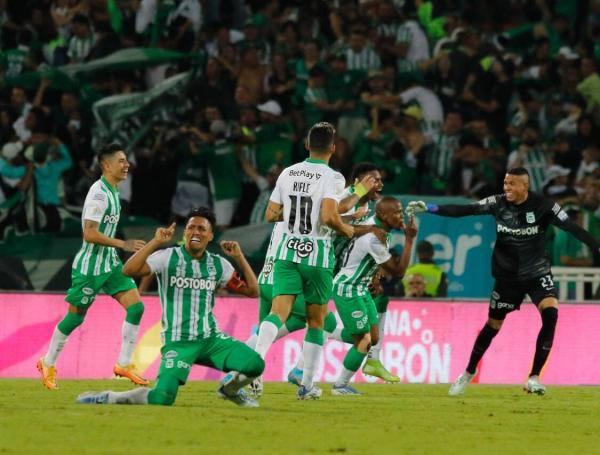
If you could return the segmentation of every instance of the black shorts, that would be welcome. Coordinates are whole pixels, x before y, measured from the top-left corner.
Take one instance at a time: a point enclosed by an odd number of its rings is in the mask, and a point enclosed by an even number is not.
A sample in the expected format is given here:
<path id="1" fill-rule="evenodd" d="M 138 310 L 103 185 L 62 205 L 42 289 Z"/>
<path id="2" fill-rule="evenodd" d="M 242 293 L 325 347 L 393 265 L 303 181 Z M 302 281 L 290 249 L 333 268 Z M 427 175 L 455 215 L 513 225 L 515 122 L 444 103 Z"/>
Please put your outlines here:
<path id="1" fill-rule="evenodd" d="M 554 283 L 552 274 L 547 274 L 540 277 L 523 281 L 518 281 L 498 279 L 496 281 L 490 299 L 488 316 L 493 319 L 504 320 L 507 314 L 515 310 L 519 310 L 522 302 L 526 295 L 529 295 L 533 303 L 537 306 L 544 298 L 551 297 L 557 298 L 557 292 Z"/>

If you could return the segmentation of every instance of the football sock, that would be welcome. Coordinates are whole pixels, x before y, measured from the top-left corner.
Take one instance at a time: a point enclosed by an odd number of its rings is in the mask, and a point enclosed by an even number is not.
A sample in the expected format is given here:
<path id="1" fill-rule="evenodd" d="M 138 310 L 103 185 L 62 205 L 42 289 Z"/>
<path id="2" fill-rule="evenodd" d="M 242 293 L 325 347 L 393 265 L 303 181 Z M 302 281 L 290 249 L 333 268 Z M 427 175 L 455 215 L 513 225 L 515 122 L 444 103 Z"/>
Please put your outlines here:
<path id="1" fill-rule="evenodd" d="M 286 327 L 287 333 L 291 333 L 298 330 L 304 329 L 306 326 L 306 321 L 294 315 L 290 315 L 284 324 L 285 329 Z"/>
<path id="2" fill-rule="evenodd" d="M 343 364 L 343 368 L 338 379 L 335 383 L 335 386 L 342 387 L 348 384 L 352 377 L 360 367 L 363 361 L 367 354 L 359 351 L 353 346 L 348 352 L 344 359 Z"/>
<path id="3" fill-rule="evenodd" d="M 478 335 L 474 344 L 466 371 L 471 374 L 475 374 L 477 365 L 490 345 L 493 339 L 497 334 L 499 330 L 493 328 L 486 323 L 483 328 Z"/>
<path id="4" fill-rule="evenodd" d="M 117 363 L 121 366 L 126 366 L 131 364 L 131 359 L 135 348 L 137 337 L 139 332 L 140 326 L 132 324 L 125 320 L 122 326 L 122 337 L 121 350 L 118 359 Z"/>
<path id="5" fill-rule="evenodd" d="M 301 385 L 309 389 L 313 386 L 314 375 L 319 365 L 322 354 L 324 340 L 323 331 L 322 329 L 309 327 L 306 332 L 303 345 L 304 362 L 303 375 Z"/>
<path id="6" fill-rule="evenodd" d="M 246 340 L 245 344 L 252 349 L 255 350 L 257 341 L 258 339 L 258 335 L 255 333 L 254 333 Z"/>
<path id="7" fill-rule="evenodd" d="M 264 359 L 270 347 L 276 339 L 279 329 L 282 325 L 282 323 L 278 316 L 274 314 L 269 314 L 260 325 L 258 335 L 255 351 Z"/>
<path id="8" fill-rule="evenodd" d="M 386 313 L 378 313 L 379 323 L 378 322 L 379 332 L 379 338 L 378 343 L 372 346 L 368 353 L 368 359 L 380 360 L 380 353 L 383 341 L 384 335 L 384 329 L 385 325 Z"/>
<path id="9" fill-rule="evenodd" d="M 530 373 L 530 377 L 534 375 L 539 376 L 542 369 L 552 348 L 556 325 L 558 317 L 558 309 L 553 307 L 548 307 L 541 312 L 542 322 L 542 326 L 538 335 L 536 345 L 536 349 L 532 368 Z"/>
<path id="10" fill-rule="evenodd" d="M 169 374 L 159 376 L 158 380 L 154 388 L 150 390 L 147 396 L 147 400 L 148 404 L 157 405 L 165 405 L 169 406 L 174 403 L 179 387 L 179 381 L 177 377 Z"/>
<path id="11" fill-rule="evenodd" d="M 56 327 L 51 338 L 47 353 L 44 357 L 44 364 L 48 366 L 55 366 L 58 357 L 73 330 L 83 323 L 84 319 L 84 315 L 75 314 L 75 313 L 68 312 L 66 316 L 63 319 Z"/>
<path id="12" fill-rule="evenodd" d="M 324 320 L 324 331 L 330 333 L 334 332 L 337 326 L 337 322 L 335 316 L 332 312 L 328 312 Z"/>
<path id="13" fill-rule="evenodd" d="M 145 387 L 140 387 L 138 388 L 122 392 L 109 391 L 108 398 L 108 404 L 122 404 L 139 405 L 143 405 L 148 404 L 148 397 L 151 390 Z"/>
<path id="14" fill-rule="evenodd" d="M 354 344 L 354 339 L 352 335 L 349 330 L 342 327 L 338 327 L 332 332 L 327 334 L 327 338 L 346 343 L 350 344 Z"/>
<path id="15" fill-rule="evenodd" d="M 135 325 L 139 325 L 144 311 L 144 306 L 142 302 L 138 302 L 126 308 L 126 321 L 131 324 Z"/>

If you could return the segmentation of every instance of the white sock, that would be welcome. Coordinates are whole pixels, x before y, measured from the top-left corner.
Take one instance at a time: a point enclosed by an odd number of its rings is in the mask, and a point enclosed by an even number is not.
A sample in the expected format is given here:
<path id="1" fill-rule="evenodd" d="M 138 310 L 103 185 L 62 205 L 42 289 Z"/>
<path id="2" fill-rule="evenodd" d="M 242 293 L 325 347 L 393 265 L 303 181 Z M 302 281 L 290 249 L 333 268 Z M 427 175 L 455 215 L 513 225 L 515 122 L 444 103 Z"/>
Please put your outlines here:
<path id="1" fill-rule="evenodd" d="M 275 340 L 278 340 L 284 337 L 290 333 L 284 323 L 279 329 Z"/>
<path id="2" fill-rule="evenodd" d="M 337 387 L 342 387 L 347 386 L 353 376 L 356 372 L 354 371 L 349 370 L 344 367 L 343 367 L 339 377 L 338 378 L 335 383 L 336 388 Z"/>
<path id="3" fill-rule="evenodd" d="M 58 325 L 54 330 L 47 353 L 46 354 L 43 361 L 46 366 L 54 366 L 60 353 L 62 350 L 68 339 L 68 335 L 63 334 L 58 328 Z"/>
<path id="4" fill-rule="evenodd" d="M 327 339 L 330 339 L 343 342 L 342 335 L 342 333 L 343 327 L 339 328 L 337 328 L 332 332 L 324 332 Z"/>
<path id="5" fill-rule="evenodd" d="M 273 323 L 269 321 L 263 321 L 260 325 L 258 335 L 255 351 L 264 359 L 268 351 L 275 340 L 278 334 L 278 330 L 277 326 Z"/>
<path id="6" fill-rule="evenodd" d="M 309 389 L 313 386 L 314 376 L 319 365 L 323 350 L 323 346 L 305 341 L 303 344 L 304 362 L 303 375 L 301 385 Z"/>
<path id="7" fill-rule="evenodd" d="M 384 329 L 385 325 L 386 313 L 378 313 L 379 321 L 379 340 L 377 344 L 372 346 L 369 351 L 367 357 L 369 359 L 380 360 L 380 352 L 382 347 L 384 336 Z"/>
<path id="8" fill-rule="evenodd" d="M 255 350 L 256 344 L 258 339 L 258 335 L 255 333 L 254 333 L 246 340 L 245 344 L 252 349 Z"/>
<path id="9" fill-rule="evenodd" d="M 298 355 L 298 360 L 297 360 L 295 368 L 299 370 L 303 371 L 304 367 L 304 355 L 303 350 L 300 350 L 299 354 Z"/>
<path id="10" fill-rule="evenodd" d="M 148 404 L 148 395 L 151 389 L 144 387 L 140 387 L 138 388 L 122 392 L 117 392 L 109 391 L 108 400 L 108 404 L 124 404 L 143 405 Z"/>
<path id="11" fill-rule="evenodd" d="M 124 320 L 122 328 L 122 340 L 121 351 L 117 363 L 121 366 L 126 366 L 131 364 L 131 360 L 135 347 L 137 338 L 139 331 L 139 325 L 134 325 Z"/>

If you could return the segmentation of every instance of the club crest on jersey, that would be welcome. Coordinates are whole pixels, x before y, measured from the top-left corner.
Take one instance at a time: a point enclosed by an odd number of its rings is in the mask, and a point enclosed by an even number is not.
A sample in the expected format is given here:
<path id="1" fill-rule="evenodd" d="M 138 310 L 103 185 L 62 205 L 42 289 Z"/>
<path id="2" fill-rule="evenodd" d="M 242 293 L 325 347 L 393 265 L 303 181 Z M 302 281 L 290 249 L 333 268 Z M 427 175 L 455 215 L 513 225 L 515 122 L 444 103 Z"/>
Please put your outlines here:
<path id="1" fill-rule="evenodd" d="M 295 251 L 297 255 L 301 258 L 306 258 L 312 253 L 314 249 L 314 245 L 312 241 L 306 240 L 300 240 L 292 238 L 287 242 L 287 247 Z"/>
<path id="2" fill-rule="evenodd" d="M 534 212 L 527 212 L 526 215 L 526 219 L 527 223 L 531 223 L 529 224 L 535 223 L 535 216 Z"/>

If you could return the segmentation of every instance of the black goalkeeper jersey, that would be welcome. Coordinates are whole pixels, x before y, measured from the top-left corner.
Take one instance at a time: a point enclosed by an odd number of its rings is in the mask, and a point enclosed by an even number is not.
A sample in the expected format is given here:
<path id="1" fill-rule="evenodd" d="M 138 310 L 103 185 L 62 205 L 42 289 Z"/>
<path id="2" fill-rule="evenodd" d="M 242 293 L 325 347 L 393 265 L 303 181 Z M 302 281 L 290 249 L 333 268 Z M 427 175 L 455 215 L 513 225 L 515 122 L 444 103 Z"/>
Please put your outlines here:
<path id="1" fill-rule="evenodd" d="M 519 205 L 507 201 L 505 194 L 490 196 L 476 203 L 467 205 L 443 205 L 429 212 L 440 215 L 455 217 L 474 215 L 491 215 L 495 216 L 497 237 L 492 257 L 492 274 L 495 278 L 519 280 L 525 280 L 539 277 L 550 273 L 551 263 L 545 248 L 546 231 L 550 225 L 554 225 L 570 233 L 597 252 L 599 244 L 589 233 L 573 222 L 557 203 L 537 193 L 529 192 L 527 200 Z"/>

